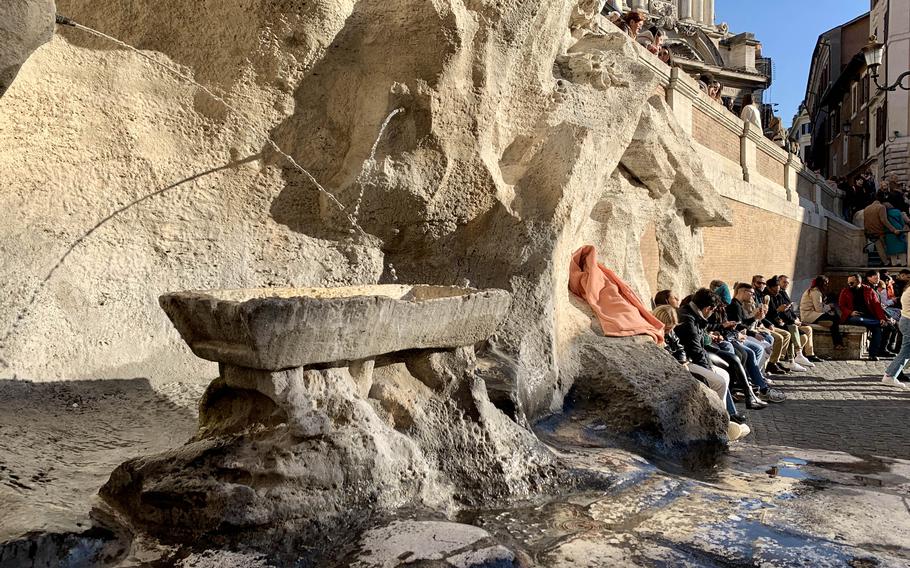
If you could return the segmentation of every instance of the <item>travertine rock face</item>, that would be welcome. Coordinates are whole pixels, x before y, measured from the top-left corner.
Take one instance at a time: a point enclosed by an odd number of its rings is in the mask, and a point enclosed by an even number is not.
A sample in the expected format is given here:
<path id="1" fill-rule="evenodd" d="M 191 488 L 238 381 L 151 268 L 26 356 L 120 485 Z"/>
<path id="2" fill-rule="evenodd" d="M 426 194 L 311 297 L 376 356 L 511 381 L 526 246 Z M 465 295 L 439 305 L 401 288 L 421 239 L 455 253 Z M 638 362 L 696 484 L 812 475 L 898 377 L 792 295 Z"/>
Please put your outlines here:
<path id="1" fill-rule="evenodd" d="M 219 290 L 165 294 L 160 299 L 161 305 L 195 354 L 208 360 L 256 369 L 277 370 L 343 361 L 357 361 L 403 350 L 456 348 L 484 341 L 494 332 L 509 308 L 510 299 L 507 292 L 500 290 L 480 290 L 439 286 L 377 285 L 339 288 Z"/>
<path id="2" fill-rule="evenodd" d="M 618 31 L 595 32 L 590 20 L 597 2 L 503 0 L 496 3 L 411 0 L 202 2 L 60 0 L 59 12 L 138 46 L 156 61 L 177 67 L 217 91 L 238 110 L 230 111 L 141 57 L 71 29 L 36 53 L 0 106 L 0 169 L 8 182 L 0 190 L 0 205 L 11 215 L 0 231 L 0 266 L 8 276 L 0 302 L 3 325 L 12 325 L 37 286 L 74 241 L 114 210 L 179 180 L 190 181 L 127 209 L 80 242 L 37 295 L 30 310 L 1 348 L 14 373 L 36 378 L 138 374 L 155 378 L 213 377 L 215 368 L 197 363 L 155 305 L 154 297 L 176 289 L 326 286 L 394 281 L 507 289 L 514 297 L 511 310 L 488 347 L 522 410 L 533 417 L 557 409 L 583 366 L 572 343 L 590 330 L 566 311 L 572 302 L 566 288 L 570 253 L 585 242 L 597 246 L 607 263 L 644 295 L 648 293 L 637 245 L 649 222 L 658 227 L 662 259 L 660 285 L 694 286 L 701 226 L 723 223 L 727 213 L 713 189 L 700 178 L 698 157 L 662 101 L 653 97 L 657 83 L 640 50 Z M 268 134 L 354 212 L 368 236 L 352 235 L 347 215 L 264 143 Z M 365 164 L 385 116 L 402 107 L 377 146 L 376 162 Z"/>
<path id="3" fill-rule="evenodd" d="M 54 29 L 55 7 L 53 0 L 16 0 L 3 3 L 0 7 L 0 97 L 8 89 L 19 70 L 29 56 L 40 46 L 51 39 Z"/>
<path id="4" fill-rule="evenodd" d="M 554 455 L 530 432 L 523 429 L 490 403 L 483 381 L 458 362 L 467 356 L 456 351 L 410 353 L 408 362 L 388 362 L 371 371 L 369 394 L 365 394 L 349 368 L 297 369 L 269 372 L 224 365 L 221 377 L 211 384 L 200 405 L 200 428 L 193 440 L 178 449 L 128 461 L 116 469 L 100 494 L 135 526 L 162 539 L 183 541 L 238 531 L 246 545 L 267 546 L 285 532 L 294 535 L 289 547 L 305 543 L 320 550 L 331 541 L 324 536 L 343 527 L 358 528 L 374 517 L 405 507 L 447 512 L 457 506 L 489 504 L 506 498 L 527 497 L 556 486 L 561 478 Z M 408 372 L 411 364 L 434 376 L 428 385 Z"/>

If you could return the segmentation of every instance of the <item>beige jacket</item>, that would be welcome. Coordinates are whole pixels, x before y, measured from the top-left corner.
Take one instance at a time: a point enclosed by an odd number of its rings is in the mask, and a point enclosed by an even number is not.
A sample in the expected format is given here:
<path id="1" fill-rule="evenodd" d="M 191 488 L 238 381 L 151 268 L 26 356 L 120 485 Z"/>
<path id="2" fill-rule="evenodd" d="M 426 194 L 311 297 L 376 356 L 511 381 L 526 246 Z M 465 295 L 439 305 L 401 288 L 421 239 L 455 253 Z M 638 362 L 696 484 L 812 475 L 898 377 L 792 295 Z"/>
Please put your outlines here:
<path id="1" fill-rule="evenodd" d="M 822 293 L 816 288 L 811 288 L 802 295 L 799 306 L 800 312 L 800 319 L 806 324 L 814 323 L 818 318 L 827 313 L 830 309 L 825 303 Z"/>

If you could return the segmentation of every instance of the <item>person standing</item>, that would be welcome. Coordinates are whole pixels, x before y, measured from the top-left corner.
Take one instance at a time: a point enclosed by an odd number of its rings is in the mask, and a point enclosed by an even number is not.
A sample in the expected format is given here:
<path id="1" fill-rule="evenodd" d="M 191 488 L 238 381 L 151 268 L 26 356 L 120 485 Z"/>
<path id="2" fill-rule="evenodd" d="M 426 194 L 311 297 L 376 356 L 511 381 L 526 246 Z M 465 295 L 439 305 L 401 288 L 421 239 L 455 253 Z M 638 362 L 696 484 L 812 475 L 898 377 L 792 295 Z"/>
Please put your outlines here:
<path id="1" fill-rule="evenodd" d="M 906 286 L 900 299 L 901 303 L 901 316 L 898 322 L 899 331 L 903 334 L 899 352 L 889 365 L 883 377 L 882 382 L 887 385 L 903 389 L 910 388 L 907 384 L 900 382 L 898 378 L 910 359 L 910 286 Z"/>
<path id="2" fill-rule="evenodd" d="M 740 117 L 744 122 L 753 124 L 757 129 L 759 133 L 763 133 L 763 128 L 760 111 L 755 104 L 752 94 L 746 94 L 743 98 L 742 110 L 740 114 Z"/>
<path id="3" fill-rule="evenodd" d="M 885 197 L 879 192 L 871 204 L 863 209 L 863 222 L 865 232 L 868 238 L 874 240 L 876 249 L 884 265 L 889 266 L 889 258 L 887 254 L 885 239 L 885 235 L 890 232 L 895 235 L 899 235 L 900 231 L 892 225 L 888 217 L 887 208 L 883 202 Z"/>

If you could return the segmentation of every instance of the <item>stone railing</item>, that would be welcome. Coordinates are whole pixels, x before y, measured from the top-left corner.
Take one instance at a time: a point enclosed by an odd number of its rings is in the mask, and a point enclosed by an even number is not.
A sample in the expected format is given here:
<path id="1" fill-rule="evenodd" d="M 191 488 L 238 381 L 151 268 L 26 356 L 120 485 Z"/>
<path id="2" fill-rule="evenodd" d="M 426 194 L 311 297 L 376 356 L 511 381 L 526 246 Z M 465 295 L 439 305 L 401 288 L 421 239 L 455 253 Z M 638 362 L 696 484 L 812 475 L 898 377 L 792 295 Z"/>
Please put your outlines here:
<path id="1" fill-rule="evenodd" d="M 720 158 L 720 167 L 724 172 L 768 193 L 792 204 L 791 214 L 800 215 L 799 207 L 814 215 L 802 216 L 812 224 L 824 229 L 826 217 L 840 217 L 842 192 L 804 165 L 797 155 L 789 152 L 767 138 L 752 125 L 745 123 L 723 106 L 712 100 L 698 88 L 697 82 L 680 68 L 667 66 L 644 48 L 639 48 L 643 60 L 658 76 L 668 103 L 681 124 L 699 144 Z M 735 198 L 735 194 L 725 196 Z"/>

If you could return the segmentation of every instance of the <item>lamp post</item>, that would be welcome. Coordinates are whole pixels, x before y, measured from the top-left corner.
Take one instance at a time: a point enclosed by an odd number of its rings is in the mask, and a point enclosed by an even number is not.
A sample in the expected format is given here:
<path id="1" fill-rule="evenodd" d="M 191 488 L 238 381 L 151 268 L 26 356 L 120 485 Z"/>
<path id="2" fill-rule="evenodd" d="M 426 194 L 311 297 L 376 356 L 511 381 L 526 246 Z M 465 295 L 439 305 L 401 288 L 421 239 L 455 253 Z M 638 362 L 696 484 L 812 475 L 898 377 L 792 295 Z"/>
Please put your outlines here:
<path id="1" fill-rule="evenodd" d="M 910 77 L 910 71 L 902 73 L 892 85 L 886 86 L 880 85 L 878 81 L 878 68 L 881 66 L 885 50 L 885 46 L 878 41 L 875 35 L 870 37 L 869 42 L 862 50 L 866 64 L 869 69 L 874 82 L 879 91 L 895 91 L 899 88 L 905 90 L 910 90 L 910 83 L 906 86 L 903 84 L 905 79 Z"/>

